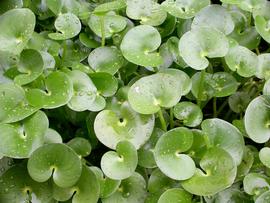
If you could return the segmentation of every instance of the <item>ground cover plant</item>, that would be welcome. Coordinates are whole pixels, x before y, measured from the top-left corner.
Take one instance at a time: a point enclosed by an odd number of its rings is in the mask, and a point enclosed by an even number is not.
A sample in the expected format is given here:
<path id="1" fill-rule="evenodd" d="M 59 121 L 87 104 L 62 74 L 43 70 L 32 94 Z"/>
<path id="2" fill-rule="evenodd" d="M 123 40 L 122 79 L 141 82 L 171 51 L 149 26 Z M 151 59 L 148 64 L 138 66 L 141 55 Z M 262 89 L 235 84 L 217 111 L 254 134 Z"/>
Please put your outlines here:
<path id="1" fill-rule="evenodd" d="M 225 0 L 219 1 L 199 0 L 33 0 L 2 0 L 0 4 L 0 203 L 52 203 L 61 202 L 84 203 L 218 203 L 266 203 L 270 201 L 270 2 L 265 0 Z"/>

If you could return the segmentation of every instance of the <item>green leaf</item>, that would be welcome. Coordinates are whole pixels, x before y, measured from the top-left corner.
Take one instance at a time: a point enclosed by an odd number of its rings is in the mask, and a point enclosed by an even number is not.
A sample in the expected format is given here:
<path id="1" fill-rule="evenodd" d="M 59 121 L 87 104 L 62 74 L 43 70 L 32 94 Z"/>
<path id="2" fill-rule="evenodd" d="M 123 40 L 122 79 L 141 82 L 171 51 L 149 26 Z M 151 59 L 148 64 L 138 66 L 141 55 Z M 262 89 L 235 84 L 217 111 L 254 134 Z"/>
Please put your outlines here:
<path id="1" fill-rule="evenodd" d="M 58 16 L 55 22 L 55 27 L 58 32 L 56 33 L 51 33 L 48 35 L 51 39 L 58 40 L 64 40 L 72 38 L 79 34 L 81 30 L 81 24 L 79 18 L 75 15 L 71 13 L 66 13 Z"/>
<path id="2" fill-rule="evenodd" d="M 144 202 L 145 199 L 147 194 L 145 190 L 146 186 L 146 183 L 144 179 L 140 174 L 136 173 L 135 173 L 130 177 L 121 181 L 121 184 L 116 192 L 110 196 L 106 198 L 102 199 L 102 203 L 135 203 Z"/>
<path id="3" fill-rule="evenodd" d="M 174 189 L 169 189 L 163 193 L 160 197 L 158 201 L 158 203 L 178 202 L 180 203 L 182 202 L 185 203 L 191 203 L 192 201 L 192 195 L 185 191 L 185 190 L 178 188 L 172 188 Z"/>
<path id="4" fill-rule="evenodd" d="M 193 127 L 197 126 L 202 122 L 203 116 L 201 109 L 196 105 L 191 102 L 181 102 L 177 104 L 176 104 L 173 109 L 174 112 L 174 116 L 178 119 L 183 122 L 184 125 L 189 127 Z"/>
<path id="5" fill-rule="evenodd" d="M 39 110 L 38 112 L 22 121 L 18 123 L 8 124 L 0 124 L 0 137 L 1 141 L 0 146 L 0 153 L 6 156 L 16 158 L 28 158 L 33 151 L 39 147 L 43 145 L 44 139 L 45 134 L 48 128 L 49 124 L 46 114 Z"/>
<path id="6" fill-rule="evenodd" d="M 138 112 L 144 114 L 151 114 L 155 113 L 159 111 L 161 107 L 168 108 L 172 107 L 178 103 L 182 95 L 187 94 L 190 90 L 191 86 L 191 82 L 189 76 L 184 72 L 179 70 L 173 69 L 169 69 L 169 70 L 141 78 L 132 85 L 128 93 L 128 99 L 133 109 Z"/>
<path id="7" fill-rule="evenodd" d="M 98 201 L 99 197 L 100 189 L 97 177 L 96 177 L 95 173 L 86 166 L 83 165 L 81 175 L 79 179 L 75 185 L 69 188 L 64 188 L 56 186 L 58 185 L 53 185 L 53 197 L 58 201 L 66 201 L 72 197 L 72 203 L 95 203 Z"/>
<path id="8" fill-rule="evenodd" d="M 88 75 L 80 71 L 76 70 L 69 72 L 68 75 L 71 80 L 73 84 L 73 95 L 69 101 L 68 103 L 68 107 L 73 110 L 76 111 L 82 111 L 89 110 L 93 111 L 100 110 L 100 108 L 96 109 L 96 106 L 95 101 L 98 96 L 97 88 L 96 87 Z"/>
<path id="9" fill-rule="evenodd" d="M 116 145 L 121 141 L 126 140 L 130 142 L 134 145 L 136 149 L 139 149 L 150 137 L 154 127 L 154 115 L 141 115 L 137 113 L 130 107 L 129 102 L 123 102 L 117 107 L 111 110 L 107 109 L 100 112 L 97 116 L 94 123 L 94 128 L 96 135 L 100 142 L 101 142 L 106 146 L 112 149 L 116 149 Z"/>
<path id="10" fill-rule="evenodd" d="M 99 5 L 95 8 L 94 13 L 99 14 L 105 13 L 110 11 L 123 9 L 124 8 L 126 7 L 126 1 L 124 0 L 114 0 L 116 1 L 107 2 Z"/>
<path id="11" fill-rule="evenodd" d="M 203 0 L 199 1 L 193 0 L 188 1 L 182 0 L 167 0 L 161 3 L 162 7 L 162 8 L 170 14 L 178 18 L 187 19 L 194 17 L 199 11 L 210 4 L 210 1 L 208 0 Z"/>
<path id="12" fill-rule="evenodd" d="M 49 143 L 63 143 L 63 141 L 61 135 L 56 131 L 54 129 L 48 128 L 45 134 L 44 141 L 44 143 L 48 144 Z"/>
<path id="13" fill-rule="evenodd" d="M 203 131 L 208 137 L 212 145 L 223 149 L 229 153 L 234 160 L 237 166 L 240 164 L 243 156 L 244 150 L 244 140 L 242 135 L 238 129 L 231 124 L 225 121 L 220 119 L 215 118 L 213 119 L 208 119 L 203 121 L 201 126 Z"/>
<path id="14" fill-rule="evenodd" d="M 81 161 L 79 157 L 71 148 L 66 145 L 58 143 L 51 143 L 53 144 L 48 144 L 41 147 L 34 151 L 31 155 L 28 161 L 28 165 L 27 166 L 29 174 L 34 181 L 40 182 L 44 182 L 48 180 L 52 176 L 54 182 L 57 186 L 67 188 L 65 187 L 70 187 L 74 185 L 79 179 L 81 175 L 82 167 Z"/>
<path id="15" fill-rule="evenodd" d="M 261 162 L 267 167 L 270 168 L 270 158 L 269 160 L 270 154 L 270 149 L 269 147 L 265 147 L 261 149 L 259 153 L 259 157 Z"/>
<path id="16" fill-rule="evenodd" d="M 157 50 L 161 43 L 161 37 L 159 33 L 156 28 L 153 27 L 148 25 L 139 25 L 129 30 L 124 37 L 121 43 L 120 48 L 122 52 L 124 57 L 129 61 L 138 65 L 145 66 L 145 67 L 150 66 L 156 67 L 162 63 L 162 58 L 156 50 Z"/>
<path id="17" fill-rule="evenodd" d="M 239 84 L 235 78 L 234 77 L 234 76 L 226 72 L 217 72 L 215 73 L 214 73 L 211 79 L 211 80 L 208 81 L 210 85 L 211 85 L 215 92 L 214 96 L 217 97 L 226 97 L 234 93 L 235 93 L 238 88 Z"/>
<path id="18" fill-rule="evenodd" d="M 116 152 L 112 151 L 107 152 L 102 156 L 101 163 L 101 168 L 105 175 L 112 179 L 119 180 L 125 179 L 131 176 L 134 172 L 137 166 L 138 160 L 137 152 L 136 149 L 130 142 L 126 141 L 121 141 L 117 144 L 116 148 Z"/>
<path id="19" fill-rule="evenodd" d="M 110 196 L 114 193 L 116 192 L 116 191 L 119 187 L 121 183 L 121 180 L 114 180 L 109 178 L 105 176 L 105 178 L 103 172 L 97 167 L 90 167 L 91 170 L 95 173 L 97 178 L 99 182 L 100 188 L 100 197 L 102 198 L 106 198 Z"/>
<path id="20" fill-rule="evenodd" d="M 230 48 L 230 49 L 228 53 L 225 57 L 226 64 L 227 64 L 229 68 L 233 71 L 237 71 L 238 74 L 243 77 L 250 77 L 256 74 L 258 70 L 257 71 L 258 63 L 258 59 L 257 55 L 245 47 L 241 46 L 237 46 Z"/>
<path id="21" fill-rule="evenodd" d="M 270 188 L 269 182 L 269 178 L 266 176 L 262 174 L 256 173 L 251 173 L 247 175 L 246 175 L 243 181 L 244 190 L 247 194 L 251 195 L 255 195 L 261 194 L 265 191 L 269 190 Z"/>
<path id="22" fill-rule="evenodd" d="M 36 182 L 29 176 L 25 164 L 17 164 L 4 173 L 0 178 L 1 185 L 0 188 L 0 202 L 13 202 L 13 203 L 32 202 L 53 203 L 54 201 L 52 197 L 52 190 L 50 182 L 40 183 Z"/>
<path id="23" fill-rule="evenodd" d="M 212 147 L 214 148 L 209 148 L 203 157 L 200 162 L 201 169 L 197 169 L 195 175 L 189 179 L 182 182 L 182 185 L 185 190 L 193 194 L 203 196 L 213 195 L 219 192 L 232 185 L 234 181 L 236 174 L 236 167 L 233 159 L 228 152 L 222 149 L 217 147 Z"/>
<path id="24" fill-rule="evenodd" d="M 192 145 L 193 139 L 193 135 L 191 131 L 183 127 L 178 127 L 180 128 L 175 128 L 169 131 L 162 136 L 158 141 L 155 147 L 154 154 L 157 165 L 161 171 L 169 177 L 176 180 L 185 180 L 191 178 L 194 174 L 196 168 L 193 160 L 187 155 L 182 153 L 189 149 Z"/>
<path id="25" fill-rule="evenodd" d="M 35 17 L 34 13 L 30 10 L 26 8 L 20 8 L 18 9 L 13 9 L 6 12 L 0 16 L 0 25 L 1 29 L 0 38 L 0 51 L 11 52 L 14 54 L 19 54 L 24 48 L 31 37 L 33 33 L 35 25 Z"/>
<path id="26" fill-rule="evenodd" d="M 267 191 L 265 192 L 258 197 L 255 202 L 256 203 L 264 203 L 268 201 L 269 201 L 270 197 L 270 191 Z"/>
<path id="27" fill-rule="evenodd" d="M 24 90 L 21 87 L 11 83 L 2 83 L 4 84 L 0 84 L 0 107 L 1 105 L 0 112 L 0 122 L 3 123 L 9 123 L 16 122 L 22 120 L 27 117 L 36 112 L 39 109 L 36 107 L 34 107 L 29 104 L 26 99 Z"/>
<path id="28" fill-rule="evenodd" d="M 91 152 L 92 148 L 90 143 L 87 139 L 80 137 L 76 137 L 74 138 L 67 143 L 67 145 L 73 149 L 79 156 L 84 157 L 88 156 Z"/>
<path id="29" fill-rule="evenodd" d="M 24 50 L 23 50 L 20 56 L 20 60 L 18 66 L 18 72 L 19 70 L 22 74 L 17 75 L 14 79 L 14 82 L 19 85 L 24 85 L 29 83 L 33 81 L 39 77 L 43 72 L 43 68 L 44 64 L 43 59 L 41 55 L 38 51 L 30 49 L 26 49 Z"/>
<path id="30" fill-rule="evenodd" d="M 26 93 L 26 97 L 29 103 L 34 106 L 40 108 L 50 109 L 59 107 L 64 105 L 68 103 L 71 98 L 73 93 L 72 82 L 70 78 L 64 73 L 63 72 L 55 71 L 48 75 L 48 76 L 45 80 L 45 86 L 44 90 L 36 89 L 29 89 Z"/>
<path id="31" fill-rule="evenodd" d="M 250 95 L 246 92 L 236 92 L 236 93 L 230 96 L 228 101 L 229 103 L 229 107 L 230 105 L 231 110 L 237 113 L 244 112 L 246 108 L 251 100 Z"/>
<path id="32" fill-rule="evenodd" d="M 266 53 L 267 54 L 260 54 L 258 57 L 258 70 L 256 74 L 257 77 L 261 79 L 266 79 L 266 80 L 270 79 L 270 54 Z"/>
<path id="33" fill-rule="evenodd" d="M 164 131 L 158 128 L 155 128 L 152 133 L 152 134 L 150 138 L 138 151 L 138 164 L 143 167 L 146 168 L 155 168 L 156 166 L 156 164 L 154 156 L 154 149 L 157 142 L 162 135 L 163 135 Z"/>
<path id="34" fill-rule="evenodd" d="M 270 137 L 270 131 L 269 127 L 270 119 L 269 121 L 270 108 L 269 110 L 270 104 L 270 100 L 269 96 L 259 96 L 252 100 L 248 106 L 246 110 L 245 116 L 244 118 L 246 131 L 249 137 L 254 141 L 258 143 L 262 143 L 267 142 Z"/>
<path id="35" fill-rule="evenodd" d="M 183 58 L 186 63 L 191 67 L 197 70 L 202 70 L 206 68 L 210 64 L 206 57 L 211 58 L 224 57 L 227 53 L 229 49 L 229 43 L 225 35 L 221 32 L 211 27 L 199 27 L 195 29 L 187 32 L 180 38 L 179 44 L 179 48 L 180 54 Z"/>
<path id="36" fill-rule="evenodd" d="M 91 14 L 88 24 L 91 29 L 94 33 L 100 37 L 102 37 L 102 28 L 101 27 L 103 23 L 101 22 L 104 21 L 104 34 L 106 38 L 108 38 L 112 36 L 112 35 L 121 31 L 124 30 L 127 25 L 127 22 L 125 18 L 119 15 L 117 15 L 113 12 L 109 12 L 105 14 L 107 15 L 102 15 L 102 16 L 95 14 Z"/>
<path id="37" fill-rule="evenodd" d="M 105 72 L 109 73 L 113 75 L 124 65 L 125 61 L 120 51 L 115 47 L 99 47 L 95 49 L 89 54 L 88 60 L 89 66 L 97 72 Z"/>
<path id="38" fill-rule="evenodd" d="M 234 29 L 234 23 L 230 14 L 223 6 L 219 5 L 209 5 L 201 10 L 195 17 L 192 23 L 192 29 L 195 29 L 199 27 L 207 26 L 212 27 L 218 30 L 226 35 L 230 34 Z"/>

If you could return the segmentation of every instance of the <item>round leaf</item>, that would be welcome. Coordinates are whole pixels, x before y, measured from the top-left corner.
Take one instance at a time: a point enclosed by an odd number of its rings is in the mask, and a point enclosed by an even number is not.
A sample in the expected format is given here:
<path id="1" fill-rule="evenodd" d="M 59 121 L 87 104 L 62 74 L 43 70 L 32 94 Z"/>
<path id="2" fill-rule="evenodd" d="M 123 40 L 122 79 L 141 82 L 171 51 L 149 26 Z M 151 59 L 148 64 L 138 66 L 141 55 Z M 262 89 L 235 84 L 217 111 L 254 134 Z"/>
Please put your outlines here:
<path id="1" fill-rule="evenodd" d="M 121 184 L 116 192 L 107 198 L 102 199 L 102 203 L 135 203 L 144 202 L 144 201 L 146 197 L 146 190 L 145 192 L 146 184 L 144 178 L 139 174 L 137 173 L 135 173 L 130 177 L 121 181 Z"/>
<path id="2" fill-rule="evenodd" d="M 188 1 L 182 0 L 167 0 L 161 3 L 162 7 L 162 8 L 170 14 L 178 18 L 187 19 L 194 17 L 196 14 L 198 12 L 203 8 L 209 5 L 211 1 L 207 0 L 203 0 L 199 1 L 193 0 Z"/>
<path id="3" fill-rule="evenodd" d="M 202 122 L 203 116 L 201 109 L 196 105 L 191 102 L 182 102 L 175 105 L 173 110 L 174 112 L 174 116 L 178 119 L 182 121 L 184 125 L 189 127 L 193 127 L 197 126 Z"/>
<path id="4" fill-rule="evenodd" d="M 69 77 L 64 73 L 58 71 L 54 71 L 56 72 L 53 72 L 49 75 L 48 76 L 45 81 L 45 91 L 38 89 L 29 89 L 26 93 L 26 97 L 29 103 L 34 106 L 36 107 L 50 109 L 59 107 L 64 105 L 68 103 L 72 96 L 73 91 L 72 84 L 72 83 Z"/>
<path id="5" fill-rule="evenodd" d="M 248 49 L 242 46 L 237 46 L 230 48 L 230 49 L 228 53 L 225 57 L 226 64 L 227 64 L 229 68 L 233 71 L 237 71 L 238 74 L 243 77 L 250 77 L 256 74 L 258 65 L 258 59 L 257 55 Z"/>
<path id="6" fill-rule="evenodd" d="M 267 190 L 269 190 L 270 187 L 269 182 L 269 178 L 262 174 L 256 173 L 251 173 L 247 175 L 246 175 L 243 181 L 244 190 L 247 194 L 251 195 L 260 194 Z"/>
<path id="7" fill-rule="evenodd" d="M 56 186 L 58 185 L 53 185 L 53 197 L 58 201 L 65 201 L 71 198 L 72 196 L 72 203 L 94 203 L 98 202 L 100 189 L 97 177 L 96 177 L 94 172 L 85 166 L 82 167 L 82 172 L 80 178 L 75 185 L 69 188 L 63 188 Z"/>
<path id="8" fill-rule="evenodd" d="M 53 202 L 52 193 L 52 189 L 49 182 L 42 183 L 38 183 L 31 179 L 31 178 L 28 174 L 26 167 L 27 166 L 20 164 L 22 165 L 17 165 L 11 168 L 2 175 L 0 179 L 1 186 L 0 187 L 0 202 L 10 202 L 15 203 L 30 202 L 28 201 L 34 202 L 51 203 Z"/>
<path id="9" fill-rule="evenodd" d="M 190 203 L 192 202 L 192 195 L 185 191 L 185 190 L 178 188 L 172 188 L 174 189 L 169 189 L 161 195 L 158 201 L 158 203 L 167 203 L 169 202 Z"/>
<path id="10" fill-rule="evenodd" d="M 110 151 L 106 153 L 102 156 L 101 163 L 101 167 L 105 175 L 112 179 L 120 180 L 125 179 L 131 176 L 134 172 L 137 166 L 138 160 L 137 152 L 136 149 L 130 142 L 126 141 L 122 141 L 117 144 L 116 148 L 116 152 Z"/>
<path id="11" fill-rule="evenodd" d="M 270 197 L 270 191 L 267 191 L 265 192 L 258 197 L 255 202 L 256 203 L 264 203 L 269 201 Z"/>
<path id="12" fill-rule="evenodd" d="M 58 16 L 56 20 L 54 25 L 58 32 L 56 33 L 51 33 L 48 35 L 51 39 L 58 40 L 64 40 L 72 38 L 79 34 L 81 30 L 81 25 L 80 21 L 78 17 L 72 13 L 66 13 Z"/>
<path id="13" fill-rule="evenodd" d="M 185 190 L 193 194 L 203 196 L 213 195 L 219 192 L 232 185 L 234 181 L 236 174 L 236 167 L 233 158 L 224 150 L 220 148 L 214 147 L 207 150 L 207 151 L 201 160 L 200 163 L 201 168 L 205 171 L 205 174 L 202 170 L 198 169 L 197 170 L 194 176 L 189 179 L 182 182 L 182 185 Z"/>
<path id="14" fill-rule="evenodd" d="M 157 165 L 161 171 L 169 177 L 173 179 L 180 180 L 185 180 L 193 176 L 196 168 L 193 160 L 189 156 L 181 153 L 188 150 L 192 146 L 193 138 L 193 133 L 186 128 L 181 127 L 179 128 L 175 128 L 169 131 L 162 136 L 158 141 L 155 148 L 154 153 L 155 158 Z"/>
<path id="15" fill-rule="evenodd" d="M 38 112 L 22 121 L 20 123 L 6 124 L 0 124 L 0 140 L 1 138 L 0 147 L 0 153 L 6 156 L 16 158 L 25 158 L 29 157 L 31 153 L 39 147 L 43 145 L 44 139 L 45 134 L 48 128 L 49 123 L 45 113 L 38 111 Z"/>
<path id="16" fill-rule="evenodd" d="M 0 84 L 0 107 L 1 105 L 0 112 L 0 122 L 3 123 L 10 123 L 20 121 L 34 113 L 39 109 L 30 105 L 29 105 L 25 97 L 25 93 L 23 89 L 21 87 L 11 83 L 2 83 L 4 84 Z"/>
<path id="17" fill-rule="evenodd" d="M 191 85 L 189 77 L 183 71 L 177 70 L 173 70 L 166 72 L 162 72 L 152 75 L 144 77 L 135 82 L 131 87 L 128 93 L 128 99 L 133 109 L 138 112 L 144 114 L 151 114 L 155 113 L 159 111 L 161 107 L 170 108 L 177 104 L 180 99 L 182 95 L 189 92 Z"/>
<path id="18" fill-rule="evenodd" d="M 256 76 L 262 79 L 266 79 L 266 80 L 270 79 L 270 54 L 266 54 L 268 53 L 264 54 L 260 54 L 258 57 L 259 62 L 258 63 L 258 70 L 256 74 Z"/>
<path id="19" fill-rule="evenodd" d="M 95 49 L 89 54 L 88 61 L 88 62 L 91 68 L 93 69 L 97 72 L 105 72 L 109 73 L 113 75 L 123 66 L 125 61 L 120 51 L 115 47 L 99 47 Z"/>
<path id="20" fill-rule="evenodd" d="M 48 180 L 52 176 L 55 184 L 60 187 L 70 187 L 74 185 L 79 179 L 81 175 L 82 167 L 81 161 L 78 155 L 69 147 L 63 144 L 57 143 L 48 144 L 41 147 L 32 153 L 28 161 L 28 165 L 27 166 L 29 174 L 31 178 L 38 182 L 44 182 Z"/>
<path id="21" fill-rule="evenodd" d="M 223 57 L 226 55 L 229 49 L 229 45 L 228 41 L 226 37 L 223 33 L 219 31 L 214 28 L 208 27 L 199 27 L 194 30 L 185 33 L 180 39 L 179 44 L 179 48 L 180 54 L 183 58 L 186 63 L 191 67 L 197 70 L 202 70 L 206 68 L 210 64 L 206 57 L 210 58 Z"/>
<path id="22" fill-rule="evenodd" d="M 226 35 L 230 34 L 234 29 L 234 23 L 230 14 L 223 6 L 219 5 L 209 5 L 201 10 L 195 17 L 192 24 L 192 29 L 195 29 L 202 26 L 209 26 L 215 28 L 220 31 Z"/>
<path id="23" fill-rule="evenodd" d="M 14 81 L 16 84 L 23 85 L 27 84 L 33 81 L 39 77 L 43 72 L 43 65 L 44 67 L 43 59 L 41 55 L 38 51 L 31 49 L 27 49 L 23 50 L 20 56 L 20 60 L 18 65 L 18 69 L 22 74 L 17 75 L 14 79 Z"/>
<path id="24" fill-rule="evenodd" d="M 240 164 L 243 156 L 244 150 L 244 140 L 242 135 L 238 129 L 231 124 L 225 121 L 220 119 L 215 118 L 213 119 L 208 119 L 203 121 L 202 124 L 202 128 L 203 132 L 207 135 L 212 145 L 215 146 L 219 147 L 227 151 L 233 158 L 237 166 L 238 165 Z"/>
<path id="25" fill-rule="evenodd" d="M 67 143 L 67 145 L 73 149 L 78 155 L 84 157 L 88 156 L 91 152 L 91 145 L 89 141 L 87 139 L 79 137 L 76 137 L 74 138 Z"/>
<path id="26" fill-rule="evenodd" d="M 162 62 L 162 57 L 158 54 L 160 53 L 154 52 L 157 50 L 161 43 L 161 37 L 158 31 L 154 27 L 147 25 L 139 25 L 129 30 L 124 37 L 120 46 L 120 48 L 122 52 L 124 57 L 129 61 L 138 65 L 145 66 L 151 66 L 155 67 L 161 64 Z"/>
<path id="27" fill-rule="evenodd" d="M 245 121 L 245 125 L 246 131 L 249 137 L 254 141 L 258 143 L 263 143 L 267 141 L 270 137 L 270 132 L 269 125 L 270 119 L 269 121 L 270 107 L 270 100 L 269 96 L 260 96 L 251 101 L 246 110 L 244 121 Z"/>
<path id="28" fill-rule="evenodd" d="M 45 134 L 44 141 L 44 143 L 62 143 L 63 141 L 61 135 L 56 131 L 50 128 L 48 128 Z"/>
<path id="29" fill-rule="evenodd" d="M 135 112 L 130 106 L 127 102 L 123 102 L 119 107 L 112 110 L 104 110 L 99 113 L 96 118 L 94 122 L 94 128 L 96 135 L 100 142 L 101 142 L 108 147 L 112 149 L 115 149 L 118 142 L 126 140 L 131 142 L 138 150 L 150 137 L 154 127 L 154 115 L 141 115 Z"/>
<path id="30" fill-rule="evenodd" d="M 0 50 L 3 51 L 7 52 L 11 52 L 15 54 L 19 54 L 24 48 L 31 37 L 33 33 L 35 25 L 35 16 L 33 12 L 29 9 L 25 8 L 20 8 L 18 9 L 13 9 L 8 11 L 1 15 L 0 20 L 1 33 L 0 34 Z"/>
<path id="31" fill-rule="evenodd" d="M 261 149 L 259 153 L 259 156 L 260 160 L 266 167 L 270 168 L 270 149 L 269 147 L 265 147 Z"/>

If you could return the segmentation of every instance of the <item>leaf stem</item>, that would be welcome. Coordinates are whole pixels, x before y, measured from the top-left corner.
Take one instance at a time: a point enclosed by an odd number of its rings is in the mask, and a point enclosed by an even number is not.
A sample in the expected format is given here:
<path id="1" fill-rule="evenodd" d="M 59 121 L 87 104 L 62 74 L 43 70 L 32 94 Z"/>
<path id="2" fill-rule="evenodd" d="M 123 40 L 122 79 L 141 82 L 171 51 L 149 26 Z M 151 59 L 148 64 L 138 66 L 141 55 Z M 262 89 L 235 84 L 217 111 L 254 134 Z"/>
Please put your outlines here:
<path id="1" fill-rule="evenodd" d="M 216 118 L 217 116 L 217 99 L 215 96 L 213 99 L 213 117 Z"/>
<path id="2" fill-rule="evenodd" d="M 170 108 L 170 128 L 171 130 L 174 126 L 174 119 L 173 108 Z"/>
<path id="3" fill-rule="evenodd" d="M 163 115 L 161 107 L 160 110 L 158 112 L 158 116 L 160 120 L 162 129 L 165 131 L 167 131 L 167 127 L 166 122 Z"/>
<path id="4" fill-rule="evenodd" d="M 106 41 L 105 36 L 105 25 L 103 24 L 105 24 L 104 20 L 104 16 L 102 14 L 100 17 L 101 34 L 102 39 L 101 46 L 104 47 L 105 45 L 105 39 Z"/>
<path id="5" fill-rule="evenodd" d="M 226 106 L 228 103 L 228 99 L 226 99 L 222 104 L 217 111 L 216 115 L 217 117 Z"/>
<path id="6" fill-rule="evenodd" d="M 198 96 L 197 101 L 198 106 L 201 108 L 201 102 L 203 90 L 203 86 L 202 88 L 203 84 L 205 75 L 205 70 L 202 70 L 201 72 L 199 84 Z"/>
<path id="7" fill-rule="evenodd" d="M 260 55 L 260 51 L 259 51 L 258 47 L 254 50 L 256 50 L 257 55 Z"/>

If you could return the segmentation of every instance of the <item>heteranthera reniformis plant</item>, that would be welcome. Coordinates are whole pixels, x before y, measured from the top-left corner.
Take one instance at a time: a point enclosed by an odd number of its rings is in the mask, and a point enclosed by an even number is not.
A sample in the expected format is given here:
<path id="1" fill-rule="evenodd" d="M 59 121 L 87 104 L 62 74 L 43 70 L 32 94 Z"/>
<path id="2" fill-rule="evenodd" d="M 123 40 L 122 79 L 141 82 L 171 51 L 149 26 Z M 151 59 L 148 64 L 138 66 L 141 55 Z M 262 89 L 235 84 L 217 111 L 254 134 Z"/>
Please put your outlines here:
<path id="1" fill-rule="evenodd" d="M 270 203 L 270 14 L 270 2 L 266 0 L 34 0 L 2 0 L 0 4 L 0 203 L 7 203 L 166 203 L 252 203 Z"/>

